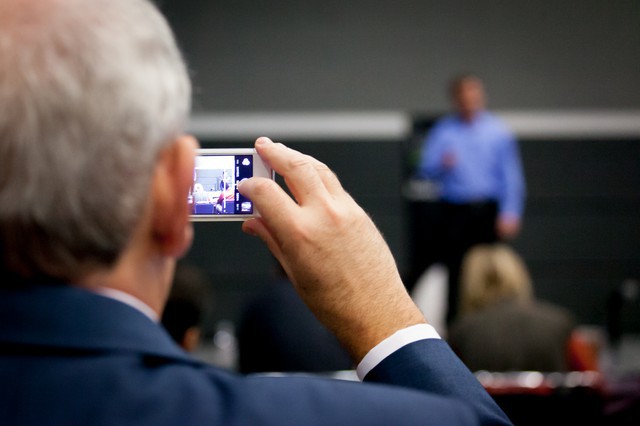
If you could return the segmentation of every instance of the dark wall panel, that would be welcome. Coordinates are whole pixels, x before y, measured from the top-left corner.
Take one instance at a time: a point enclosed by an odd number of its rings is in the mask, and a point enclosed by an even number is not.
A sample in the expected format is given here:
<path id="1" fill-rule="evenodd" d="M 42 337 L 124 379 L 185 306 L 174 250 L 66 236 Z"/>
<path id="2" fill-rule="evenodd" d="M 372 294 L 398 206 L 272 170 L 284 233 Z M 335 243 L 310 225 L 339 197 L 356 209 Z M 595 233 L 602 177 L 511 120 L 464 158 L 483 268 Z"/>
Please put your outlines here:
<path id="1" fill-rule="evenodd" d="M 575 140 L 521 141 L 521 148 L 529 191 L 524 228 L 516 244 L 529 264 L 539 296 L 562 304 L 572 309 L 583 322 L 603 324 L 605 320 L 605 305 L 609 293 L 626 279 L 640 279 L 640 167 L 640 142 L 636 140 L 588 140 Z"/>
<path id="2" fill-rule="evenodd" d="M 529 266 L 538 296 L 568 307 L 586 324 L 603 324 L 605 319 L 605 302 L 610 292 L 628 278 L 640 279 L 640 167 L 640 140 L 522 140 L 520 144 L 529 192 L 523 230 L 514 244 Z M 416 223 L 424 221 L 424 216 L 414 216 L 416 203 L 405 199 L 402 192 L 409 152 L 405 141 L 370 142 L 366 141 L 308 142 L 283 141 L 324 161 L 335 171 L 346 189 L 371 215 L 387 239 L 405 277 L 411 268 L 416 248 L 437 251 L 415 227 Z M 216 297 L 215 318 L 236 320 L 245 302 L 273 277 L 273 259 L 260 240 L 242 234 L 239 223 L 197 223 L 194 246 L 186 259 L 204 267 L 211 277 Z M 244 144 L 204 141 L 204 147 L 250 145 L 250 141 Z"/>

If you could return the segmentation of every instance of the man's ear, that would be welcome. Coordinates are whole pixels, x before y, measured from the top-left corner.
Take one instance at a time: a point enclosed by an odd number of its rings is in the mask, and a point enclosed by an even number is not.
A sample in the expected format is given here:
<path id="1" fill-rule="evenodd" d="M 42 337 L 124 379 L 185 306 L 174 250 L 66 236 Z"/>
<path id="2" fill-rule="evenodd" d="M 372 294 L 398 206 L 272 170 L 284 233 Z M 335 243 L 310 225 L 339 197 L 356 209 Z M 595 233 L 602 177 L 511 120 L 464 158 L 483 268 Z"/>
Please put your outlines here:
<path id="1" fill-rule="evenodd" d="M 177 138 L 167 147 L 162 150 L 158 157 L 152 184 L 153 198 L 151 215 L 154 241 L 161 254 L 176 258 L 181 257 L 190 247 L 193 237 L 193 228 L 189 219 L 190 211 L 187 200 L 189 191 L 193 183 L 194 175 L 195 153 L 198 143 L 192 136 L 185 135 Z"/>

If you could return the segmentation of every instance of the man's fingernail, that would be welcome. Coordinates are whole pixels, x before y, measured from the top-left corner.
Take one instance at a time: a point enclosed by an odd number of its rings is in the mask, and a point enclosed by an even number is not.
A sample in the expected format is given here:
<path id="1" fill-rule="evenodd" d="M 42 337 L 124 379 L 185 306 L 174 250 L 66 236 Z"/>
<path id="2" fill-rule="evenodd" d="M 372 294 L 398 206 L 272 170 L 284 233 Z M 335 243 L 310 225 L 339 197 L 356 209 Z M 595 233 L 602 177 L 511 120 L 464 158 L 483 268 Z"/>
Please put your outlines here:
<path id="1" fill-rule="evenodd" d="M 265 137 L 261 137 L 256 140 L 256 145 L 259 146 L 264 145 L 272 141 L 269 138 Z"/>
<path id="2" fill-rule="evenodd" d="M 257 236 L 257 234 L 254 230 L 249 222 L 250 222 L 256 219 L 251 218 L 244 221 L 242 228 L 243 232 L 251 236 Z"/>

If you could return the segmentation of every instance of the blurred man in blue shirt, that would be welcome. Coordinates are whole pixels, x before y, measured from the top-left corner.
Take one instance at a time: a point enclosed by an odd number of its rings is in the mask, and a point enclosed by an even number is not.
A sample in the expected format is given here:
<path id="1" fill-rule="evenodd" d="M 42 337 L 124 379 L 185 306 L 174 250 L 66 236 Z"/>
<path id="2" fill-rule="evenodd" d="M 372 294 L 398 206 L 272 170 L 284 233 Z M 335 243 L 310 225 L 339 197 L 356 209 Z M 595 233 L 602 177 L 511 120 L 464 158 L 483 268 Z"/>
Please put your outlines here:
<path id="1" fill-rule="evenodd" d="M 472 245 L 512 239 L 519 233 L 525 198 L 525 184 L 517 141 L 511 131 L 501 119 L 486 110 L 486 97 L 482 81 L 474 75 L 464 75 L 453 80 L 449 90 L 456 111 L 438 120 L 425 138 L 418 176 L 438 183 L 443 216 L 443 257 L 449 269 L 449 305 L 447 321 L 451 321 L 456 314 L 458 272 L 463 255 Z"/>

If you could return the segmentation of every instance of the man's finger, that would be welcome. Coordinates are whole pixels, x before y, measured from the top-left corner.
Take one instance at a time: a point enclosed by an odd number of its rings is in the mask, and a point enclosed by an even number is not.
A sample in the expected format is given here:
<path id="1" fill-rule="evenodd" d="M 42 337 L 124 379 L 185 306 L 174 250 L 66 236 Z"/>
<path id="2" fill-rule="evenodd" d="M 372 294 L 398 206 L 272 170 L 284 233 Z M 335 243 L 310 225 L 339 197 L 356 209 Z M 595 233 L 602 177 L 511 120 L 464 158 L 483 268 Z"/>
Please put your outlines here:
<path id="1" fill-rule="evenodd" d="M 327 174 L 328 168 L 316 159 L 289 148 L 279 143 L 273 143 L 269 138 L 261 137 L 256 142 L 255 146 L 258 153 L 264 161 L 268 163 L 279 175 L 283 176 L 288 187 L 297 202 L 301 205 L 320 199 L 325 199 L 329 194 L 324 180 Z"/>
<path id="2" fill-rule="evenodd" d="M 286 231 L 290 221 L 297 216 L 299 207 L 283 189 L 274 181 L 270 179 L 259 177 L 254 177 L 249 179 L 241 181 L 238 185 L 238 191 L 244 196 L 250 199 L 269 229 L 273 230 L 276 235 Z"/>
<path id="3" fill-rule="evenodd" d="M 330 194 L 334 196 L 338 196 L 344 194 L 344 190 L 338 178 L 332 170 L 326 165 L 318 161 L 315 167 L 319 175 L 327 190 Z"/>

